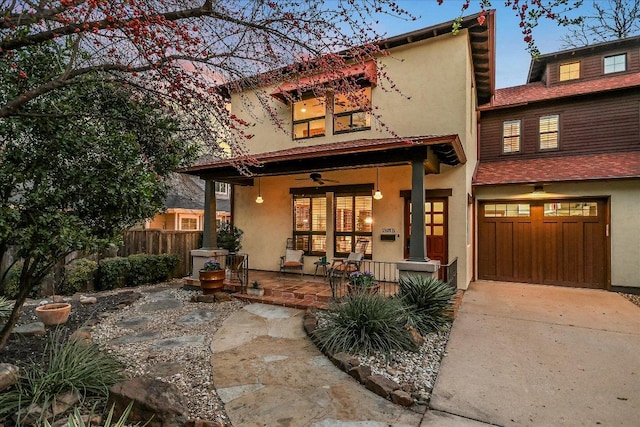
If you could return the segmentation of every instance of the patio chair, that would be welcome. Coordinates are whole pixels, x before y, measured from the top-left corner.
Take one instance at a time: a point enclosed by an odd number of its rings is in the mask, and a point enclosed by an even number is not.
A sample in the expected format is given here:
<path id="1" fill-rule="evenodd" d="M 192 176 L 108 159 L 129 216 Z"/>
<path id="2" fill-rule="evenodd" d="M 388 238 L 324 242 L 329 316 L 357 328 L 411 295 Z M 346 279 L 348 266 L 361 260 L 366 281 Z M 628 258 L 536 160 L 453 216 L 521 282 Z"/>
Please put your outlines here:
<path id="1" fill-rule="evenodd" d="M 342 281 L 343 278 L 347 278 L 352 273 L 356 271 L 360 271 L 361 266 L 369 241 L 364 239 L 360 239 L 356 242 L 355 251 L 350 253 L 347 258 L 336 258 L 332 260 L 331 268 L 329 268 L 328 275 L 333 294 L 336 290 L 334 288 L 338 280 Z"/>
<path id="2" fill-rule="evenodd" d="M 304 260 L 304 251 L 295 249 L 294 242 L 292 238 L 288 238 L 287 242 L 285 255 L 280 257 L 280 273 L 284 274 L 285 273 L 290 270 L 295 271 L 299 270 L 301 277 L 303 276 Z"/>

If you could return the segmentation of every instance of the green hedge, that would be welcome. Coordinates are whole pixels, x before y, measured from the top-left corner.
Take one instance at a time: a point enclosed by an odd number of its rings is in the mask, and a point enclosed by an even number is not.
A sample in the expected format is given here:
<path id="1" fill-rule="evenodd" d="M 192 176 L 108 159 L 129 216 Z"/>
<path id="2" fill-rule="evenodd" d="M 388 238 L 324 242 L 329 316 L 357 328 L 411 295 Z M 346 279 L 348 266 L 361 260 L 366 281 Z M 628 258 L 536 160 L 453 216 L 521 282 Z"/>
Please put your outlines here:
<path id="1" fill-rule="evenodd" d="M 94 282 L 98 266 L 97 262 L 86 258 L 75 260 L 65 266 L 64 270 L 65 270 L 64 278 L 57 292 L 63 295 L 73 295 L 74 293 L 87 290 L 90 283 Z"/>
<path id="2" fill-rule="evenodd" d="M 108 290 L 125 286 L 129 287 L 162 282 L 171 279 L 173 271 L 179 263 L 179 259 L 177 255 L 170 255 L 166 254 L 158 255 L 136 254 L 125 258 L 121 257 L 106 258 L 98 262 L 98 267 L 96 284 L 97 290 Z"/>

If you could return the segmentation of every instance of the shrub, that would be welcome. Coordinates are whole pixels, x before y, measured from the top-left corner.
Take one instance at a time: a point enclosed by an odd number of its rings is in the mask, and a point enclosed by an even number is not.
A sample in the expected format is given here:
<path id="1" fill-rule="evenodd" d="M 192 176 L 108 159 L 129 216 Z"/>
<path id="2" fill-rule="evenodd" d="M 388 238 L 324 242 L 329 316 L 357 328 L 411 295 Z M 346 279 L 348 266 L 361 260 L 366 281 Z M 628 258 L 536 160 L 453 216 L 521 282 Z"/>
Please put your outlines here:
<path id="1" fill-rule="evenodd" d="M 118 257 L 114 257 L 112 258 L 107 258 L 103 259 L 98 262 L 97 280 L 96 285 L 97 290 L 109 290 L 123 286 L 130 268 L 130 264 L 128 258 Z"/>
<path id="2" fill-rule="evenodd" d="M 123 366 L 111 356 L 101 351 L 96 345 L 83 343 L 79 340 L 64 340 L 62 332 L 59 328 L 51 335 L 41 361 L 30 361 L 29 366 L 21 370 L 23 374 L 16 385 L 0 395 L 0 419 L 12 414 L 20 414 L 32 404 L 37 404 L 43 409 L 42 413 L 46 413 L 51 406 L 54 396 L 70 391 L 79 392 L 83 398 L 96 396 L 106 399 L 110 387 L 123 379 Z"/>
<path id="3" fill-rule="evenodd" d="M 112 421 L 115 405 L 112 406 L 104 422 L 103 427 L 123 427 L 130 425 L 127 421 L 132 409 L 134 403 L 132 400 L 123 412 L 120 418 L 112 424 Z M 68 419 L 67 426 L 70 427 L 92 427 L 91 421 L 84 422 L 85 417 L 83 417 L 79 410 L 75 407 L 74 411 Z M 44 425 L 46 427 L 52 427 L 46 419 Z M 87 418 L 91 419 L 93 414 L 92 412 Z M 138 422 L 135 426 L 139 426 Z"/>
<path id="4" fill-rule="evenodd" d="M 457 290 L 436 278 L 432 278 L 416 275 L 408 275 L 400 278 L 398 296 L 405 303 L 408 313 L 408 324 L 415 327 L 422 335 L 442 329 L 442 327 L 452 320 L 453 299 Z"/>
<path id="5" fill-rule="evenodd" d="M 377 351 L 387 354 L 393 350 L 416 350 L 415 343 L 405 328 L 406 320 L 405 310 L 400 300 L 377 295 L 362 293 L 331 304 L 328 311 L 317 313 L 320 319 L 319 326 L 314 333 L 322 350 L 335 353 L 340 352 L 347 352 L 363 354 L 370 354 Z"/>
<path id="6" fill-rule="evenodd" d="M 3 325 L 2 321 L 3 321 L 9 317 L 13 309 L 13 303 L 2 296 L 0 296 L 0 325 Z"/>
<path id="7" fill-rule="evenodd" d="M 226 249 L 230 252 L 237 252 L 242 248 L 241 241 L 243 231 L 237 227 L 229 223 L 222 223 L 217 231 L 217 243 L 220 248 Z"/>
<path id="8" fill-rule="evenodd" d="M 96 261 L 84 258 L 72 261 L 71 263 L 65 266 L 65 270 L 64 279 L 59 287 L 58 292 L 63 295 L 72 295 L 77 292 L 87 289 L 88 285 L 95 280 L 98 265 Z"/>
<path id="9" fill-rule="evenodd" d="M 19 291 L 19 282 L 21 271 L 23 267 L 23 262 L 18 260 L 9 270 L 5 278 L 4 285 L 4 290 L 3 295 L 8 299 L 16 299 Z M 37 298 L 40 294 L 42 287 L 41 283 L 33 288 L 29 294 L 29 297 L 33 298 Z"/>
<path id="10" fill-rule="evenodd" d="M 135 254 L 125 258 L 121 257 L 109 258 L 105 258 L 98 263 L 97 284 L 97 290 L 109 290 L 117 287 L 128 286 L 129 287 L 162 282 L 171 279 L 174 270 L 177 266 L 179 262 L 178 256 L 166 254 L 157 255 Z"/>

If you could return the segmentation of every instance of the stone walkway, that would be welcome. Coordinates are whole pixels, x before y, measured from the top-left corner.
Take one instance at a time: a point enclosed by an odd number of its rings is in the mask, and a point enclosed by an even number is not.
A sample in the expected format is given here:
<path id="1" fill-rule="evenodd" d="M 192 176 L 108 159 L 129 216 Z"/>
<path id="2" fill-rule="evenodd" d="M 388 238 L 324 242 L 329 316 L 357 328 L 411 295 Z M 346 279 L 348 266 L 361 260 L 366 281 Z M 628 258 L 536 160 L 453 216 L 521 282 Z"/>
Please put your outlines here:
<path id="1" fill-rule="evenodd" d="M 320 353 L 304 332 L 302 326 L 303 310 L 259 304 L 252 304 L 245 307 L 228 318 L 214 336 L 211 344 L 213 377 L 218 394 L 225 404 L 226 411 L 234 426 L 308 426 L 317 427 L 340 426 L 350 427 L 417 426 L 472 426 L 480 424 L 461 418 L 432 411 L 425 416 L 394 404 L 367 390 L 345 373 L 333 366 L 327 358 Z"/>

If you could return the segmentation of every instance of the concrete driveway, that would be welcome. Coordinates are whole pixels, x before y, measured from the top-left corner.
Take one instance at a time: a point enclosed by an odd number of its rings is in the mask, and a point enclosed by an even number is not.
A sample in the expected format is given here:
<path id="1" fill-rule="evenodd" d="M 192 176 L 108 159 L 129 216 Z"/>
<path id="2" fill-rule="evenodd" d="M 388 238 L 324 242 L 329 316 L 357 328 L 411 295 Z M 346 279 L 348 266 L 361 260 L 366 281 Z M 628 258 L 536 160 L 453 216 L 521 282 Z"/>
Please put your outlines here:
<path id="1" fill-rule="evenodd" d="M 640 308 L 613 292 L 499 282 L 479 281 L 472 284 L 465 295 L 449 341 L 431 401 L 431 407 L 437 410 L 497 425 L 529 425 L 542 426 L 575 425 L 637 426 L 640 422 Z"/>

